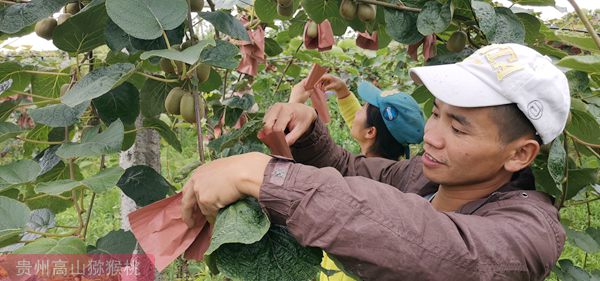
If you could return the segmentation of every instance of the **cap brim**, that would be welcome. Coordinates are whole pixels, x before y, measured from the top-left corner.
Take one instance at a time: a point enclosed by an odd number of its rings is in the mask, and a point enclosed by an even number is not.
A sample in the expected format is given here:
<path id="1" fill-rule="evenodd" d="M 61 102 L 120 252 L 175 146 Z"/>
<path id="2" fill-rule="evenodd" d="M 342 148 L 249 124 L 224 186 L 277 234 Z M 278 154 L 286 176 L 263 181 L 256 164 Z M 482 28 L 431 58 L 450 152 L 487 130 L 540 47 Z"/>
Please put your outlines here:
<path id="1" fill-rule="evenodd" d="M 463 107 L 479 107 L 499 105 L 513 103 L 494 90 L 482 80 L 457 64 L 441 65 L 418 67 L 412 68 L 410 71 L 411 78 L 417 83 L 421 83 L 437 98 L 443 102 L 454 106 Z"/>
<path id="2" fill-rule="evenodd" d="M 368 103 L 377 106 L 379 105 L 378 98 L 382 91 L 374 85 L 371 83 L 366 81 L 362 81 L 358 83 L 357 91 L 360 97 Z"/>

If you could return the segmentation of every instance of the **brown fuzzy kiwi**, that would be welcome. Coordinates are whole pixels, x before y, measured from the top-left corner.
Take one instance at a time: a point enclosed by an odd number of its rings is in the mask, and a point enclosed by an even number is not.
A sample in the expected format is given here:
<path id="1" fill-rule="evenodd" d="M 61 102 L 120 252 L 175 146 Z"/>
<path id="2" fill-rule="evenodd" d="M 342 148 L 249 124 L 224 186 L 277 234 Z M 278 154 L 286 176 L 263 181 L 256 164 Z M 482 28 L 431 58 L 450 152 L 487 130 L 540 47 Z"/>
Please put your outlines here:
<path id="1" fill-rule="evenodd" d="M 357 14 L 357 4 L 352 0 L 342 0 L 339 10 L 341 17 L 349 21 L 353 20 L 356 16 Z"/>
<path id="2" fill-rule="evenodd" d="M 73 15 L 80 11 L 81 7 L 79 3 L 77 2 L 72 2 L 74 3 L 70 3 L 65 6 L 65 13 L 68 13 Z"/>
<path id="3" fill-rule="evenodd" d="M 376 6 L 371 4 L 358 4 L 357 14 L 359 19 L 363 22 L 369 22 L 373 21 L 376 17 Z"/>
<path id="4" fill-rule="evenodd" d="M 189 3 L 191 1 L 190 6 L 190 10 L 193 12 L 199 12 L 203 9 L 204 5 L 204 0 L 192 0 L 188 0 Z"/>
<path id="5" fill-rule="evenodd" d="M 52 39 L 53 32 L 57 25 L 57 21 L 53 18 L 44 18 L 36 23 L 35 28 L 35 32 L 38 36 L 48 40 Z"/>
<path id="6" fill-rule="evenodd" d="M 309 38 L 317 38 L 318 36 L 318 26 L 314 21 L 310 21 L 308 26 L 307 29 L 306 33 Z"/>
<path id="7" fill-rule="evenodd" d="M 165 100 L 165 108 L 168 113 L 176 115 L 180 114 L 180 103 L 183 96 L 188 92 L 179 87 L 174 87 L 168 94 Z"/>
<path id="8" fill-rule="evenodd" d="M 207 81 L 210 75 L 211 70 L 211 66 L 207 64 L 199 63 L 199 64 L 196 69 L 196 74 L 199 81 L 197 82 L 202 83 L 203 83 Z"/>
<path id="9" fill-rule="evenodd" d="M 59 16 L 57 19 L 57 24 L 60 25 L 63 23 L 73 15 L 69 13 L 65 13 L 60 15 Z"/>
<path id="10" fill-rule="evenodd" d="M 291 17 L 294 13 L 293 5 L 285 6 L 279 5 L 278 3 L 277 8 L 277 13 L 282 16 L 287 17 Z"/>
<path id="11" fill-rule="evenodd" d="M 458 31 L 454 32 L 450 37 L 446 43 L 446 47 L 449 51 L 454 52 L 460 52 L 465 48 L 467 40 L 467 34 L 463 31 Z"/>
<path id="12" fill-rule="evenodd" d="M 195 117 L 194 104 L 194 99 L 192 94 L 188 92 L 182 96 L 180 103 L 180 111 L 182 118 L 186 121 L 190 123 L 195 123 L 196 121 Z M 204 117 L 203 116 L 203 106 L 204 105 L 200 104 L 200 118 Z"/>

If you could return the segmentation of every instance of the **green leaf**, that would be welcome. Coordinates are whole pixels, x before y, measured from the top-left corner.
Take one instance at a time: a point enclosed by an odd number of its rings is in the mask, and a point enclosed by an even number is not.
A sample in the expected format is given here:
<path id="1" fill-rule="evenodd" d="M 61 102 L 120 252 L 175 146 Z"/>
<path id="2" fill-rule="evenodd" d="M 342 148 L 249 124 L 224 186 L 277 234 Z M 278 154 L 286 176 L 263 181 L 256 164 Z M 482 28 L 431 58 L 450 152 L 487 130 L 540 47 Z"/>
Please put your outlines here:
<path id="1" fill-rule="evenodd" d="M 560 267 L 556 266 L 553 268 L 553 272 L 555 272 L 558 278 L 563 281 L 583 281 L 590 280 L 589 274 L 584 270 L 574 265 L 571 260 L 562 259 L 558 261 Z"/>
<path id="2" fill-rule="evenodd" d="M 428 100 L 433 98 L 433 96 L 431 93 L 425 86 L 421 85 L 415 89 L 411 95 L 415 100 L 416 102 L 420 104 L 425 102 Z"/>
<path id="3" fill-rule="evenodd" d="M 544 40 L 544 35 L 540 33 L 541 22 L 538 18 L 530 14 L 524 13 L 517 13 L 515 14 L 522 23 L 525 29 L 525 42 L 529 45 L 538 45 L 535 43 L 546 44 L 542 41 Z"/>
<path id="4" fill-rule="evenodd" d="M 21 238 L 21 234 L 23 234 L 23 229 L 7 229 L 3 230 L 0 230 L 0 248 L 15 244 L 16 243 L 20 242 Z"/>
<path id="5" fill-rule="evenodd" d="M 394 40 L 400 43 L 405 44 L 413 44 L 418 42 L 423 39 L 423 35 L 417 32 L 417 15 L 412 12 L 401 11 L 393 9 L 385 9 L 385 16 L 386 30 L 389 36 Z"/>
<path id="6" fill-rule="evenodd" d="M 438 3 L 437 1 L 430 1 L 424 4 L 422 11 L 418 14 L 417 21 L 417 28 L 419 32 L 423 35 L 428 35 L 436 33 L 440 33 L 446 30 L 450 24 L 452 17 L 450 6 L 450 0 L 445 4 Z"/>
<path id="7" fill-rule="evenodd" d="M 135 70 L 135 66 L 133 64 L 125 63 L 120 63 L 97 69 L 92 71 L 85 76 L 68 91 L 61 99 L 63 103 L 69 106 L 74 106 L 91 99 L 101 96 L 122 83 L 132 75 Z"/>
<path id="8" fill-rule="evenodd" d="M 29 26 L 44 18 L 51 16 L 54 13 L 59 11 L 69 0 L 33 0 L 29 2 L 23 3 L 13 4 L 3 9 L 0 9 L 0 31 L 6 33 L 12 34 L 17 32 L 24 28 Z"/>
<path id="9" fill-rule="evenodd" d="M 600 130 L 598 130 L 600 125 L 594 116 L 587 111 L 583 111 L 575 109 L 571 109 L 571 120 L 567 123 L 566 130 L 569 134 L 581 141 L 592 144 L 596 145 L 600 145 Z"/>
<path id="10" fill-rule="evenodd" d="M 200 62 L 222 68 L 234 70 L 239 65 L 241 58 L 239 48 L 232 44 L 228 42 L 221 40 L 216 40 L 216 47 L 208 47 L 203 50 L 200 56 Z"/>
<path id="11" fill-rule="evenodd" d="M 119 52 L 124 48 L 131 54 L 135 53 L 139 50 L 147 51 L 150 50 L 166 49 L 167 46 L 163 37 L 161 37 L 151 40 L 144 40 L 133 37 L 128 34 L 118 26 L 109 18 L 107 24 L 105 32 L 106 42 L 111 50 Z M 184 24 L 181 24 L 180 26 L 174 29 L 168 30 L 165 32 L 171 45 L 181 44 L 184 33 Z"/>
<path id="12" fill-rule="evenodd" d="M 0 122 L 0 143 L 8 139 L 13 138 L 17 136 L 22 132 L 19 126 L 16 125 L 12 123 L 4 122 Z"/>
<path id="13" fill-rule="evenodd" d="M 585 35 L 581 33 L 577 32 L 573 32 L 557 30 L 555 34 L 561 41 L 584 50 L 598 53 L 600 51 L 591 36 Z"/>
<path id="14" fill-rule="evenodd" d="M 261 281 L 283 281 L 312 280 L 320 270 L 320 265 L 322 258 L 322 250 L 315 248 L 306 248 L 301 246 L 287 231 L 284 227 L 278 226 L 272 226 L 264 237 L 258 242 L 248 245 L 236 243 L 223 245 L 210 256 L 214 260 L 219 271 L 224 275 L 234 280 Z"/>
<path id="15" fill-rule="evenodd" d="M 477 22 L 479 22 L 479 27 L 487 39 L 490 40 L 493 38 L 496 33 L 496 27 L 498 24 L 498 20 L 496 16 L 496 12 L 494 11 L 494 7 L 486 2 L 473 0 L 471 3 L 471 7 L 473 7 L 473 12 L 477 18 Z"/>
<path id="16" fill-rule="evenodd" d="M 184 62 L 190 64 L 195 64 L 198 60 L 202 52 L 206 47 L 211 46 L 215 47 L 216 43 L 213 39 L 203 39 L 196 44 L 182 51 L 180 51 L 173 49 L 168 49 L 147 51 L 141 54 L 140 59 L 147 59 L 154 56 L 162 57 L 170 59 Z"/>
<path id="17" fill-rule="evenodd" d="M 262 121 L 258 120 L 253 120 L 248 122 L 240 129 L 236 130 L 224 135 L 219 138 L 212 141 L 207 146 L 216 151 L 221 151 L 226 148 L 231 147 L 242 139 L 247 137 L 251 135 L 255 136 L 258 131 L 262 126 Z"/>
<path id="18" fill-rule="evenodd" d="M 564 200 L 568 200 L 576 196 L 584 187 L 590 186 L 596 182 L 596 176 L 595 176 L 599 169 L 587 168 L 583 168 L 581 169 L 569 169 L 568 174 L 567 189 L 567 193 Z"/>
<path id="19" fill-rule="evenodd" d="M 107 154 L 119 152 L 123 141 L 124 131 L 123 123 L 119 120 L 118 120 L 110 124 L 110 125 L 104 132 L 98 133 L 96 128 L 93 128 L 86 133 L 82 138 L 81 143 L 65 143 L 57 150 L 56 155 L 64 159 L 68 158 L 96 156 L 104 154 Z"/>
<path id="20" fill-rule="evenodd" d="M 567 56 L 561 59 L 557 64 L 557 65 L 589 73 L 600 72 L 600 55 L 579 55 L 575 56 Z"/>
<path id="21" fill-rule="evenodd" d="M 45 107 L 33 109 L 29 110 L 29 114 L 36 123 L 46 125 L 50 127 L 66 127 L 75 124 L 87 109 L 90 103 L 89 101 L 85 101 L 73 107 L 64 104 L 60 104 L 50 105 Z"/>
<path id="22" fill-rule="evenodd" d="M 27 159 L 23 160 L 19 160 L 2 166 L 0 166 L 0 179 L 1 179 L 10 184 L 19 184 L 26 183 L 34 181 L 39 174 L 41 169 L 39 164 L 32 160 Z"/>
<path id="23" fill-rule="evenodd" d="M 223 99 L 222 104 L 230 108 L 236 108 L 244 110 L 248 110 L 255 104 L 255 100 L 253 95 L 247 94 L 241 97 L 237 96 L 233 96 L 225 99 Z"/>
<path id="24" fill-rule="evenodd" d="M 281 47 L 274 39 L 270 38 L 265 38 L 265 53 L 269 56 L 276 56 L 283 52 L 283 50 Z"/>
<path id="25" fill-rule="evenodd" d="M 515 4 L 532 6 L 555 6 L 555 1 L 553 0 L 510 0 Z"/>
<path id="26" fill-rule="evenodd" d="M 579 71 L 574 70 L 570 70 L 565 73 L 569 84 L 569 90 L 572 96 L 575 95 L 579 95 L 584 94 L 590 90 L 589 85 L 590 85 L 590 81 L 587 73 Z M 580 100 L 574 100 L 573 103 L 576 103 L 576 101 L 583 102 Z M 586 107 L 584 107 L 579 110 L 586 110 Z"/>
<path id="27" fill-rule="evenodd" d="M 160 114 L 165 111 L 164 102 L 169 92 L 173 87 L 169 84 L 151 79 L 147 79 L 144 84 L 140 92 L 140 102 L 141 112 L 144 117 L 154 117 Z"/>
<path id="28" fill-rule="evenodd" d="M 174 29 L 180 25 L 187 17 L 188 7 L 186 0 L 173 0 L 169 1 L 157 0 L 106 0 L 106 10 L 111 20 L 115 23 L 128 34 L 134 37 L 148 40 L 157 38 L 161 36 L 163 31 Z"/>
<path id="29" fill-rule="evenodd" d="M 85 244 L 81 239 L 74 237 L 66 237 L 59 240 L 52 239 L 48 238 L 42 238 L 35 241 L 13 252 L 15 254 L 86 254 L 86 248 Z"/>
<path id="30" fill-rule="evenodd" d="M 13 111 L 17 108 L 21 101 L 21 99 L 17 99 L 11 100 L 13 99 L 9 100 L 6 100 L 2 102 L 0 102 L 0 122 L 2 122 L 6 121 Z M 1 95 L 1 90 L 0 93 Z"/>
<path id="31" fill-rule="evenodd" d="M 36 193 L 43 193 L 56 196 L 68 191 L 70 191 L 75 188 L 81 186 L 80 182 L 69 179 L 60 180 L 51 182 L 44 182 L 39 184 L 35 189 Z"/>
<path id="32" fill-rule="evenodd" d="M 143 122 L 143 126 L 147 128 L 151 128 L 157 131 L 164 140 L 176 150 L 179 152 L 182 152 L 181 144 L 176 135 L 166 123 L 157 118 L 145 118 Z"/>
<path id="33" fill-rule="evenodd" d="M 210 245 L 205 254 L 208 256 L 224 244 L 233 243 L 251 244 L 260 240 L 267 232 L 270 226 L 270 222 L 267 216 L 262 210 L 257 201 L 253 198 L 246 197 L 219 211 L 215 222 Z"/>
<path id="34" fill-rule="evenodd" d="M 93 99 L 92 103 L 96 109 L 101 119 L 104 123 L 109 124 L 119 119 L 125 123 L 134 123 L 140 111 L 139 91 L 134 85 L 128 82 L 125 82 L 100 97 Z"/>
<path id="35" fill-rule="evenodd" d="M 0 96 L 6 96 L 11 94 L 10 90 L 19 91 L 24 91 L 26 87 L 28 87 L 31 81 L 31 75 L 23 71 L 26 70 L 19 64 L 15 62 L 5 62 L 0 65 L 0 82 L 4 82 L 12 80 L 10 87 L 0 94 Z"/>
<path id="36" fill-rule="evenodd" d="M 105 44 L 106 40 L 104 34 L 106 27 L 108 17 L 104 3 L 95 1 L 87 5 L 86 9 L 74 15 L 61 24 L 56 27 L 53 34 L 53 42 L 56 47 L 67 52 L 77 53 L 77 54 L 90 51 L 97 47 Z"/>
<path id="37" fill-rule="evenodd" d="M 81 181 L 81 183 L 92 190 L 96 193 L 102 193 L 115 186 L 120 178 L 124 174 L 124 170 L 118 166 L 113 166 L 115 167 L 108 168 L 101 171 L 97 174 L 93 176 L 87 178 Z"/>
<path id="38" fill-rule="evenodd" d="M 29 219 L 26 225 L 26 229 L 40 232 L 46 232 L 47 230 L 56 226 L 55 215 L 51 210 L 47 208 L 37 209 L 31 211 Z M 42 236 L 41 235 L 32 233 L 27 233 L 22 237 L 21 241 L 32 241 Z"/>
<path id="39" fill-rule="evenodd" d="M 561 187 L 564 176 L 565 172 L 566 154 L 563 144 L 560 138 L 556 138 L 552 143 L 550 150 L 550 154 L 548 158 L 548 165 L 547 163 L 548 170 L 556 185 Z"/>
<path id="40" fill-rule="evenodd" d="M 95 249 L 90 253 L 95 254 L 133 254 L 137 241 L 134 235 L 129 231 L 125 231 L 121 229 L 120 230 L 112 231 L 97 240 Z"/>
<path id="41" fill-rule="evenodd" d="M 254 12 L 255 10 L 257 16 L 261 21 L 262 22 L 269 23 L 273 22 L 274 19 L 278 17 L 277 10 L 277 2 L 272 0 L 255 0 L 254 3 Z"/>
<path id="42" fill-rule="evenodd" d="M 21 229 L 25 227 L 28 219 L 30 216 L 30 210 L 26 205 L 21 202 L 4 196 L 0 196 L 0 217 L 2 217 L 2 220 L 0 220 L 0 231 L 12 229 Z"/>
<path id="43" fill-rule="evenodd" d="M 138 206 L 145 206 L 162 199 L 168 194 L 172 187 L 171 186 L 164 177 L 163 177 L 152 168 L 145 165 L 137 165 L 128 168 L 119 180 L 117 186 L 129 197 L 135 201 Z"/>
<path id="44" fill-rule="evenodd" d="M 214 12 L 199 12 L 198 15 L 213 25 L 215 29 L 238 40 L 251 41 L 246 30 L 239 20 L 234 17 L 230 14 L 222 11 L 216 11 Z"/>
<path id="45" fill-rule="evenodd" d="M 525 29 L 523 25 L 519 19 L 510 9 L 502 7 L 496 7 L 495 10 L 497 23 L 496 28 L 494 35 L 488 38 L 489 43 L 511 43 L 524 44 L 525 36 Z"/>
<path id="46" fill-rule="evenodd" d="M 70 79 L 70 75 L 61 75 L 49 73 L 39 74 L 31 74 L 31 85 L 32 93 L 36 95 L 41 96 L 53 98 L 60 98 L 60 89 L 63 84 L 69 83 Z M 42 99 L 36 97 L 32 97 L 34 102 L 41 101 Z M 64 70 L 68 72 L 68 69 Z"/>
<path id="47" fill-rule="evenodd" d="M 339 16 L 339 11 L 338 9 L 339 5 L 338 1 L 309 0 L 302 0 L 302 6 L 310 19 L 317 23 L 321 23 L 326 19 L 334 18 Z"/>
<path id="48" fill-rule="evenodd" d="M 219 74 L 215 69 L 211 68 L 211 71 L 208 80 L 198 85 L 198 90 L 204 92 L 210 92 L 214 90 L 218 89 L 223 85 L 222 80 Z"/>

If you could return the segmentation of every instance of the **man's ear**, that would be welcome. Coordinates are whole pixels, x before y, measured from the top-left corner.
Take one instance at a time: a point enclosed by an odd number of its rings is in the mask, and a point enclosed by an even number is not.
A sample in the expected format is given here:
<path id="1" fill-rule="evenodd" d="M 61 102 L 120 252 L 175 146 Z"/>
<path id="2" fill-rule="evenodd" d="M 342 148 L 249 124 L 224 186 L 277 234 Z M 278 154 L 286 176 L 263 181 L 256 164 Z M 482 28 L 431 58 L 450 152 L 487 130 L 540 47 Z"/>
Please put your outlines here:
<path id="1" fill-rule="evenodd" d="M 365 138 L 370 140 L 372 139 L 374 140 L 376 138 L 377 134 L 377 130 L 375 126 L 372 126 L 368 128 L 365 133 Z"/>
<path id="2" fill-rule="evenodd" d="M 512 147 L 512 154 L 509 159 L 505 162 L 504 167 L 507 171 L 512 172 L 516 172 L 528 166 L 533 162 L 537 155 L 540 149 L 540 144 L 535 140 L 527 138 L 528 139 L 523 138 L 515 141 L 510 145 L 506 148 Z"/>

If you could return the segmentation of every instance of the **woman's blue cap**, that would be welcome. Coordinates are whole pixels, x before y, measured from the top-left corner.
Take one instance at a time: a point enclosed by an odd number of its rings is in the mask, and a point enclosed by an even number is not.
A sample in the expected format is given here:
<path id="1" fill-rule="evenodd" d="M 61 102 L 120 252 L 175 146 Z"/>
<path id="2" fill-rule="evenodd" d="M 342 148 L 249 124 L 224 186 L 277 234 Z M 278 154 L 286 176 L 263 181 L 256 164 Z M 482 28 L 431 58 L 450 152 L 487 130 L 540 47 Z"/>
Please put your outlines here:
<path id="1" fill-rule="evenodd" d="M 379 108 L 386 126 L 394 138 L 401 144 L 417 144 L 422 142 L 424 131 L 424 120 L 423 115 L 418 104 L 410 95 L 396 91 L 383 91 L 367 81 L 361 81 L 358 85 L 358 94 L 367 102 Z"/>

